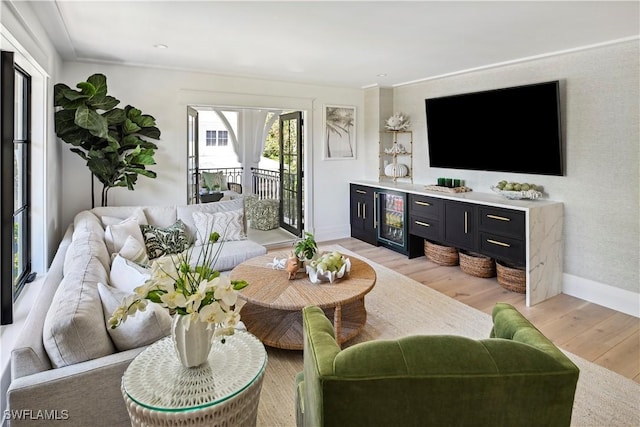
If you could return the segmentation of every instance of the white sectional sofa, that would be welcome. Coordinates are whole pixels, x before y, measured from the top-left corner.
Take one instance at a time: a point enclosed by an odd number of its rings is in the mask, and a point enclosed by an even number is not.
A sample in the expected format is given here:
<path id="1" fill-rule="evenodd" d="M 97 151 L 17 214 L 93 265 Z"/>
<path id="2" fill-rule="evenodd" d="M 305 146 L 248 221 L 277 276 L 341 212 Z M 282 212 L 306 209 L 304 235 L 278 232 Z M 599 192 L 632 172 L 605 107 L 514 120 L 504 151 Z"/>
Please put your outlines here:
<path id="1" fill-rule="evenodd" d="M 189 237 L 193 238 L 196 231 L 193 212 L 215 213 L 244 211 L 243 198 L 199 205 L 160 207 L 101 207 L 79 213 L 64 235 L 40 293 L 28 317 L 22 334 L 11 356 L 12 381 L 7 394 L 9 410 L 29 410 L 27 420 L 10 420 L 10 426 L 43 425 L 37 414 L 57 418 L 59 423 L 66 426 L 124 426 L 130 424 L 120 389 L 120 383 L 124 371 L 134 357 L 153 341 L 169 334 L 170 319 L 168 313 L 158 308 L 127 326 L 129 320 L 115 330 L 108 329 L 105 323 L 111 309 L 107 306 L 125 292 L 112 286 L 112 257 L 120 257 L 110 253 L 123 243 L 113 241 L 114 230 L 142 213 L 148 224 L 162 228 L 172 226 L 179 220 L 185 225 Z M 265 247 L 246 239 L 222 242 L 222 250 L 214 268 L 222 271 L 231 269 L 246 259 L 265 254 Z M 105 235 L 105 223 L 113 224 Z M 136 274 L 123 274 L 128 280 Z"/>

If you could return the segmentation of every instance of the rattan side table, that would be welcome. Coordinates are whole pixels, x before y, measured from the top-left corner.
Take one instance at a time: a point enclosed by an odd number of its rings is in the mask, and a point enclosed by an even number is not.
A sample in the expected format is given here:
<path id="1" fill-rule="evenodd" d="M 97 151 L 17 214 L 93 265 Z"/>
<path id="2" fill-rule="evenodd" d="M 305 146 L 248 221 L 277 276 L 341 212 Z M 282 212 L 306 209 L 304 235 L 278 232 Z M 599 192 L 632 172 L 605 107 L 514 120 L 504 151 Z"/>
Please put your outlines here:
<path id="1" fill-rule="evenodd" d="M 133 426 L 231 426 L 256 426 L 259 397 L 268 356 L 263 345 L 254 335 L 244 331 L 237 331 L 234 335 L 226 338 L 225 343 L 215 342 L 209 355 L 208 363 L 196 368 L 184 368 L 177 357 L 170 336 L 153 344 L 138 355 L 131 363 L 123 375 L 121 386 L 122 394 Z"/>

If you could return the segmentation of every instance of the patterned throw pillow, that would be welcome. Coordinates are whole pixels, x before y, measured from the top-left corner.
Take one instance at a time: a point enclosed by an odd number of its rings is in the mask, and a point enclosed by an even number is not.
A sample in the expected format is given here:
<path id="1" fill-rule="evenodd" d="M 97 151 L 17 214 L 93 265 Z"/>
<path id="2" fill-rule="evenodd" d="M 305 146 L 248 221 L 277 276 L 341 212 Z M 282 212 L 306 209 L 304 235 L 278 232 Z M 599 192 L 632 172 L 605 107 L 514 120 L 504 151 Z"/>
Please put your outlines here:
<path id="1" fill-rule="evenodd" d="M 142 225 L 140 226 L 150 260 L 166 254 L 174 254 L 182 252 L 191 246 L 191 241 L 186 231 L 186 225 L 180 220 L 169 227 L 165 228 L 152 225 Z"/>
<path id="2" fill-rule="evenodd" d="M 219 191 L 227 191 L 228 189 L 227 179 L 223 172 L 202 172 L 202 176 L 205 187 L 212 190 L 214 189 L 216 185 L 219 186 Z"/>
<path id="3" fill-rule="evenodd" d="M 213 232 L 219 232 L 221 241 L 245 240 L 247 237 L 244 231 L 243 222 L 243 210 L 228 211 L 211 213 L 199 212 L 193 212 L 193 217 L 197 232 L 197 240 L 196 244 L 203 244 L 203 238 L 205 239 Z"/>

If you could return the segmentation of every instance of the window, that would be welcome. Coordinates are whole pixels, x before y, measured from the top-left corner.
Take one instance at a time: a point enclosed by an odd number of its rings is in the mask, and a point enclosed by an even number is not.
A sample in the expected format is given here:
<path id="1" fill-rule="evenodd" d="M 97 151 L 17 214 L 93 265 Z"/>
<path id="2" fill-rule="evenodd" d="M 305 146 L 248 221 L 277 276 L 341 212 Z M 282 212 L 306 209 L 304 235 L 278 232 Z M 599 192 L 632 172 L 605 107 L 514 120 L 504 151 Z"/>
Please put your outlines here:
<path id="1" fill-rule="evenodd" d="M 206 130 L 206 146 L 228 146 L 228 131 L 224 130 Z"/>
<path id="2" fill-rule="evenodd" d="M 0 257 L 1 269 L 0 284 L 1 324 L 8 324 L 13 322 L 12 305 L 25 283 L 31 280 L 30 233 L 30 202 L 29 185 L 31 125 L 30 121 L 31 103 L 31 77 L 14 63 L 12 52 L 3 51 L 1 58 L 2 71 L 0 84 L 2 89 L 1 106 L 2 136 L 0 150 L 0 192 L 2 200 L 13 200 L 13 203 L 3 203 L 0 213 L 3 225 L 0 231 Z"/>
<path id="3" fill-rule="evenodd" d="M 214 130 L 207 130 L 206 133 L 206 146 L 215 146 L 217 138 L 216 137 L 216 131 Z"/>

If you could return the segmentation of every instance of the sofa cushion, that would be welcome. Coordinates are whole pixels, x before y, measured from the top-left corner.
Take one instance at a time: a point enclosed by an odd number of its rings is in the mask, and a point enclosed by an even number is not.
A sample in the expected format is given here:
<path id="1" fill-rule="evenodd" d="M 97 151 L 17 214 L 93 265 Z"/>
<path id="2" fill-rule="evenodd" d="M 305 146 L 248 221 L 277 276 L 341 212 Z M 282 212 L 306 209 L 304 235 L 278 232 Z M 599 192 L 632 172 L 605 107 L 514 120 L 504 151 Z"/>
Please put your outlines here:
<path id="1" fill-rule="evenodd" d="M 187 249 L 192 243 L 192 239 L 187 234 L 185 225 L 180 219 L 172 225 L 165 228 L 152 225 L 144 225 L 140 226 L 149 257 L 150 259 L 154 259 L 163 255 L 180 253 Z"/>
<path id="2" fill-rule="evenodd" d="M 89 211 L 82 211 L 74 217 L 73 230 L 73 235 L 72 240 L 76 240 L 76 235 L 79 235 L 83 232 L 93 232 L 101 236 L 101 240 L 103 238 L 104 230 L 100 221 L 98 217 Z"/>
<path id="3" fill-rule="evenodd" d="M 112 216 L 106 215 L 101 216 L 101 221 L 104 227 L 117 224 L 128 218 L 133 218 L 137 220 L 139 224 L 148 224 L 143 208 L 140 207 L 135 209 L 131 215 L 123 217 Z"/>
<path id="4" fill-rule="evenodd" d="M 192 239 L 196 242 L 196 235 L 197 231 L 193 217 L 193 212 L 215 213 L 216 212 L 225 212 L 237 210 L 244 210 L 244 201 L 242 197 L 236 199 L 212 203 L 188 205 L 184 206 L 177 206 L 176 210 L 178 219 L 182 220 L 187 227 L 187 231 Z M 246 233 L 246 219 L 243 223 L 244 232 Z"/>
<path id="5" fill-rule="evenodd" d="M 212 268 L 221 271 L 230 270 L 248 259 L 266 254 L 267 251 L 265 247 L 250 240 L 242 240 L 240 241 L 229 241 L 212 244 L 212 249 L 214 252 L 218 249 L 219 245 L 223 245 L 223 249 L 220 251 L 219 256 Z M 201 245 L 197 245 L 187 250 L 191 252 L 190 259 L 190 265 L 195 266 L 198 260 L 202 257 L 201 253 L 205 246 Z"/>
<path id="6" fill-rule="evenodd" d="M 151 270 L 143 267 L 119 255 L 114 258 L 110 271 L 109 282 L 111 286 L 120 290 L 131 293 L 133 292 L 135 288 L 141 285 L 151 277 Z"/>
<path id="7" fill-rule="evenodd" d="M 111 354 L 115 350 L 104 325 L 101 302 L 97 287 L 98 282 L 107 283 L 107 272 L 98 258 L 93 255 L 81 262 L 74 260 L 73 266 L 66 266 L 67 270 L 55 294 L 45 319 L 43 334 L 44 346 L 53 366 L 57 368 L 82 362 Z"/>
<path id="8" fill-rule="evenodd" d="M 112 261 L 118 255 L 128 260 L 140 265 L 145 266 L 149 263 L 149 259 L 145 245 L 132 236 L 128 236 L 124 244 L 120 250 L 117 254 L 112 254 Z"/>
<path id="9" fill-rule="evenodd" d="M 98 283 L 98 290 L 101 298 L 104 321 L 103 327 L 107 328 L 108 333 L 115 346 L 118 351 L 123 351 L 148 345 L 160 339 L 169 335 L 171 330 L 172 319 L 168 312 L 157 304 L 149 303 L 144 311 L 138 311 L 132 316 L 128 316 L 126 321 L 114 329 L 110 329 L 108 322 L 113 313 L 130 293 L 101 283 Z"/>
<path id="10" fill-rule="evenodd" d="M 198 212 L 193 212 L 193 217 L 197 232 L 196 231 L 197 239 L 196 244 L 202 245 L 207 241 L 210 234 L 216 231 L 220 236 L 220 241 L 224 241 L 245 240 L 247 237 L 243 228 L 243 210 L 233 210 L 235 211 L 208 213 Z"/>
<path id="11" fill-rule="evenodd" d="M 137 219 L 133 217 L 130 217 L 117 224 L 107 226 L 105 230 L 105 241 L 107 248 L 111 254 L 117 253 L 121 250 L 129 236 L 134 237 L 140 244 L 144 245 L 145 241 L 141 232 L 139 223 Z"/>
<path id="12" fill-rule="evenodd" d="M 176 210 L 175 206 L 145 206 L 142 207 L 147 223 L 163 227 L 171 226 L 176 220 Z M 99 218 L 106 216 L 121 218 L 128 218 L 136 214 L 136 210 L 140 209 L 140 206 L 109 206 L 105 207 L 99 207 L 93 208 L 90 212 Z"/>
<path id="13" fill-rule="evenodd" d="M 69 271 L 77 268 L 76 265 L 85 265 L 91 257 L 97 258 L 106 272 L 110 267 L 111 260 L 104 241 L 104 233 L 90 231 L 76 230 L 73 234 L 73 238 L 69 246 L 65 255 L 65 261 L 63 267 L 63 274 L 67 275 Z"/>

